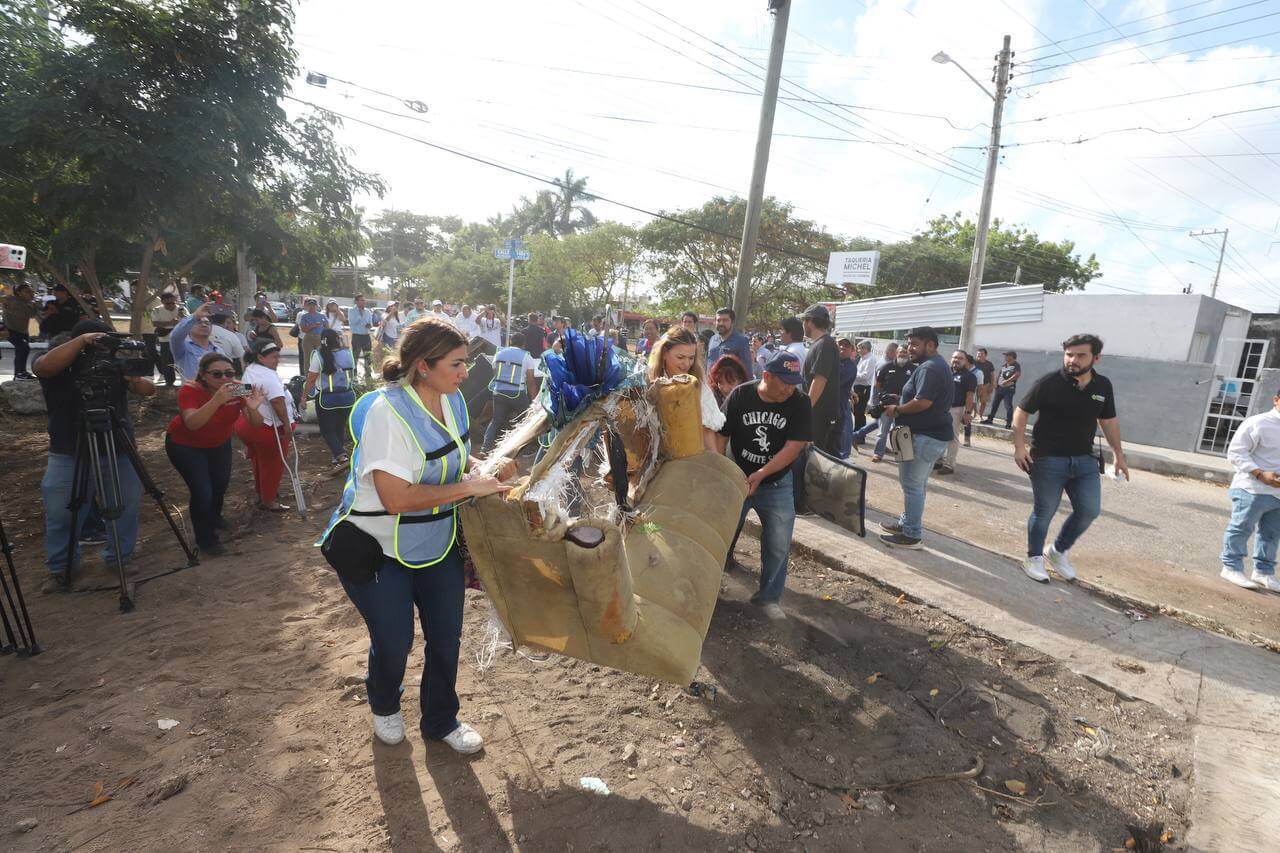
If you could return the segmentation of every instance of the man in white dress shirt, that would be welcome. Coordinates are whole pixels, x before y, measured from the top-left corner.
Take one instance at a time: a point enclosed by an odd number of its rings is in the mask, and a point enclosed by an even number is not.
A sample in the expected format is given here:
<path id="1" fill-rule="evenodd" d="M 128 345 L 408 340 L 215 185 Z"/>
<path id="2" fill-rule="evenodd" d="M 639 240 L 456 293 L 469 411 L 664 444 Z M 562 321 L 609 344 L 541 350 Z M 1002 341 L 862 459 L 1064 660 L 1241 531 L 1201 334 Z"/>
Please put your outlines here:
<path id="1" fill-rule="evenodd" d="M 1246 418 L 1237 430 L 1228 449 L 1228 459 L 1237 470 L 1229 491 L 1232 503 L 1232 514 L 1224 535 L 1221 578 L 1244 589 L 1260 589 L 1280 593 L 1280 581 L 1276 577 L 1277 548 L 1280 543 L 1280 393 L 1273 398 L 1273 410 Z M 1251 579 L 1244 574 L 1244 560 L 1249 538 L 1257 530 L 1253 553 L 1253 573 Z"/>
<path id="2" fill-rule="evenodd" d="M 854 430 L 861 430 L 866 424 L 866 412 L 879 363 L 873 352 L 871 342 L 864 340 L 857 343 L 858 363 L 853 389 L 854 396 L 853 405 Z"/>
<path id="3" fill-rule="evenodd" d="M 453 318 L 454 325 L 469 338 L 473 338 L 479 335 L 480 329 L 476 315 L 472 311 L 469 305 L 464 304 L 461 307 L 458 315 Z"/>

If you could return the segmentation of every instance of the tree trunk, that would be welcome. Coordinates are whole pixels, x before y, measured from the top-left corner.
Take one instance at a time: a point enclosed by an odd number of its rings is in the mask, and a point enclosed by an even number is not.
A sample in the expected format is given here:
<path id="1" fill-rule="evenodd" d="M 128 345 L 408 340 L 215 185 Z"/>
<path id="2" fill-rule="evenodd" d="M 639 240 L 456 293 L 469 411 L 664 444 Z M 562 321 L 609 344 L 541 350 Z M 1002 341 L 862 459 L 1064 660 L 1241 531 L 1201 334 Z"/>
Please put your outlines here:
<path id="1" fill-rule="evenodd" d="M 142 324 L 145 310 L 149 300 L 151 271 L 156 247 L 158 240 L 158 234 L 155 229 L 149 229 L 147 233 L 147 242 L 144 246 L 138 279 L 132 290 L 129 333 L 135 336 L 142 335 Z"/>

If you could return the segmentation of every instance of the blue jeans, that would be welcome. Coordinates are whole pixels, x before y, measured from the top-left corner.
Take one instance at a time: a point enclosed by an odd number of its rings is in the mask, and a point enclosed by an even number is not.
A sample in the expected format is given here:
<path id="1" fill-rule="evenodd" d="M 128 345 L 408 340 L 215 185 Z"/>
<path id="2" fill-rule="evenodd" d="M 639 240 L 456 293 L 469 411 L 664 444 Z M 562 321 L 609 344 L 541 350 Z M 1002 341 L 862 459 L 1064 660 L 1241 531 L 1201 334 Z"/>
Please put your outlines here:
<path id="1" fill-rule="evenodd" d="M 854 431 L 853 415 L 851 406 L 847 400 L 842 403 L 839 418 L 841 429 L 839 452 L 838 456 L 842 459 L 847 459 L 852 451 Z"/>
<path id="2" fill-rule="evenodd" d="M 899 519 L 903 534 L 914 539 L 923 539 L 923 516 L 928 478 L 935 464 L 943 455 L 947 447 L 947 442 L 924 435 L 912 434 L 913 459 L 909 461 L 899 460 L 898 474 L 903 495 L 904 509 Z"/>
<path id="3" fill-rule="evenodd" d="M 1003 401 L 1005 409 L 1006 426 L 1010 426 L 1012 419 L 1012 411 L 1014 404 L 1015 388 L 996 385 L 994 390 L 990 408 L 985 420 L 994 422 L 997 410 Z"/>
<path id="4" fill-rule="evenodd" d="M 483 452 L 488 453 L 493 447 L 500 435 L 508 430 L 514 421 L 528 409 L 530 402 L 528 395 L 522 390 L 516 397 L 509 397 L 504 394 L 495 392 L 492 397 L 493 405 L 492 416 L 486 429 L 481 448 Z"/>
<path id="5" fill-rule="evenodd" d="M 1060 552 L 1067 552 L 1101 512 L 1101 482 L 1098 459 L 1091 455 L 1041 457 L 1034 459 L 1030 476 L 1033 492 L 1033 509 L 1027 523 L 1028 537 L 1028 556 L 1042 556 L 1051 521 L 1058 509 L 1064 490 L 1071 502 L 1072 512 L 1062 526 L 1054 543 L 1055 549 Z"/>
<path id="6" fill-rule="evenodd" d="M 853 443 L 858 446 L 862 446 L 869 435 L 873 432 L 879 431 L 874 450 L 874 455 L 883 456 L 885 451 L 889 430 L 893 425 L 893 420 L 886 415 L 882 415 L 877 419 L 869 421 L 865 426 L 853 433 Z"/>
<path id="7" fill-rule="evenodd" d="M 70 504 L 74 469 L 74 456 L 49 452 L 46 469 L 41 485 L 45 514 L 45 540 L 46 566 L 50 572 L 64 572 L 72 549 L 78 551 L 78 539 L 96 493 L 96 485 L 91 474 L 85 496 L 86 503 L 78 508 L 74 531 L 71 524 Z M 141 484 L 128 458 L 120 455 L 118 463 L 123 512 L 114 525 L 107 523 L 108 541 L 102 553 L 103 562 L 113 563 L 118 553 L 124 562 L 129 559 L 136 543 L 138 532 L 138 512 L 142 491 Z M 75 553 L 75 567 L 78 563 L 79 554 Z M 104 483 L 108 477 L 104 470 Z"/>
<path id="8" fill-rule="evenodd" d="M 745 501 L 729 552 L 731 556 L 749 510 L 754 508 L 761 525 L 761 572 L 759 592 L 751 599 L 758 603 L 777 603 L 784 589 L 795 519 L 792 484 L 793 473 L 789 471 L 776 482 L 761 486 Z"/>
<path id="9" fill-rule="evenodd" d="M 166 436 L 165 449 L 170 462 L 182 477 L 190 491 L 189 511 L 197 545 L 203 549 L 220 545 L 217 524 L 221 517 L 224 499 L 230 480 L 232 468 L 232 455 L 231 440 L 212 448 L 198 448 L 180 444 Z"/>
<path id="10" fill-rule="evenodd" d="M 403 678 L 414 637 L 413 614 L 416 605 L 425 641 L 424 665 L 420 691 L 421 729 L 424 738 L 441 739 L 458 727 L 457 713 L 460 705 L 456 691 L 465 586 L 463 563 L 456 545 L 439 564 L 421 569 L 411 569 L 387 557 L 373 582 L 357 585 L 341 582 L 347 594 L 367 624 L 370 638 L 366 684 L 369 704 L 374 715 L 385 716 L 399 712 Z"/>
<path id="11" fill-rule="evenodd" d="M 1244 572 L 1244 560 L 1250 535 L 1256 531 L 1253 559 L 1254 574 L 1275 576 L 1276 570 L 1277 547 L 1280 543 L 1280 498 L 1267 494 L 1255 494 L 1242 489 L 1233 488 L 1228 491 L 1232 501 L 1232 514 L 1225 532 L 1221 560 L 1226 568 Z"/>

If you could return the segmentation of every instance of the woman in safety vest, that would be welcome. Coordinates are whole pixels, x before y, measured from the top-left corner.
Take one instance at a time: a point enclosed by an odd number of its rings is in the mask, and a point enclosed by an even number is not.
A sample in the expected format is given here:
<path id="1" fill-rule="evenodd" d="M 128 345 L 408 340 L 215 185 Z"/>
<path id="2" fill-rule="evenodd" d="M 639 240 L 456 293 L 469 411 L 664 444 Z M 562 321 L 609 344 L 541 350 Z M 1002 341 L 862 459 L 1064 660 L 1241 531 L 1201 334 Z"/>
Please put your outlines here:
<path id="1" fill-rule="evenodd" d="M 351 415 L 351 432 L 356 438 L 347 485 L 325 536 L 342 522 L 349 522 L 380 545 L 383 559 L 372 579 L 358 584 L 341 577 L 345 591 L 366 621 L 371 639 L 366 684 L 376 738 L 391 746 L 404 739 L 404 723 L 400 708 L 401 686 L 414 633 L 415 604 L 426 636 L 420 698 L 422 735 L 428 740 L 442 740 L 459 753 L 474 753 L 484 746 L 480 734 L 457 718 L 460 703 L 454 687 L 459 659 L 465 583 L 455 508 L 463 500 L 510 490 L 499 478 L 466 476 L 475 461 L 470 456 L 468 411 L 459 387 L 466 377 L 467 338 L 446 320 L 425 317 L 404 328 L 398 352 L 383 361 L 382 374 L 388 386 L 360 397 Z M 508 462 L 500 473 L 503 481 L 515 475 L 515 464 Z"/>
<path id="2" fill-rule="evenodd" d="M 317 419 L 321 435 L 331 452 L 335 466 L 344 464 L 350 459 L 345 451 L 348 419 L 355 402 L 355 394 L 350 383 L 354 368 L 353 353 L 346 347 L 341 333 L 333 329 L 325 329 L 321 334 L 321 345 L 312 353 L 306 381 L 304 399 L 308 399 L 319 385 L 319 391 L 315 398 Z"/>
<path id="3" fill-rule="evenodd" d="M 716 434 L 725 422 L 725 416 L 720 410 L 711 387 L 704 377 L 700 353 L 699 339 L 695 334 L 682 326 L 672 326 L 654 345 L 650 353 L 648 376 L 650 382 L 664 376 L 690 375 L 695 377 L 701 386 L 700 397 L 704 444 L 707 450 L 717 452 Z"/>

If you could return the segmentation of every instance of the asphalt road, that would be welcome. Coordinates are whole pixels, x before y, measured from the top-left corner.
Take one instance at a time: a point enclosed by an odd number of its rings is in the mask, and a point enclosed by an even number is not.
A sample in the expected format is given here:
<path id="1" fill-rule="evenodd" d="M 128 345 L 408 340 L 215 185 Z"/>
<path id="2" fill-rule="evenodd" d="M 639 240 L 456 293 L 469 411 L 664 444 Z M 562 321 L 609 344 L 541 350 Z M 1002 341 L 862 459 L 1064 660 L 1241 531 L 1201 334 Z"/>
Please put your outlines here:
<path id="1" fill-rule="evenodd" d="M 1231 630 L 1264 637 L 1280 647 L 1280 595 L 1239 589 L 1218 578 L 1222 534 L 1229 515 L 1229 501 L 1225 487 L 1138 471 L 1128 483 L 1103 479 L 1103 512 L 1070 553 L 1081 578 L 1118 593 L 1205 617 Z M 972 448 L 961 448 L 954 476 L 930 478 L 925 513 L 926 530 L 958 538 L 1019 559 L 1025 554 L 1025 526 L 1032 498 L 1028 477 L 1013 463 L 1011 443 L 974 436 Z M 869 453 L 852 461 L 869 470 L 867 497 L 869 508 L 894 515 L 901 511 L 901 494 L 892 457 L 879 464 L 871 463 Z M 1065 496 L 1049 541 L 1070 511 Z"/>

